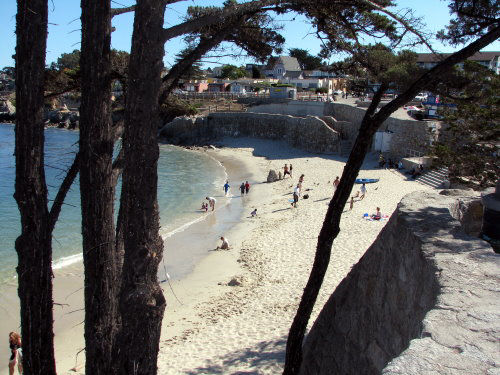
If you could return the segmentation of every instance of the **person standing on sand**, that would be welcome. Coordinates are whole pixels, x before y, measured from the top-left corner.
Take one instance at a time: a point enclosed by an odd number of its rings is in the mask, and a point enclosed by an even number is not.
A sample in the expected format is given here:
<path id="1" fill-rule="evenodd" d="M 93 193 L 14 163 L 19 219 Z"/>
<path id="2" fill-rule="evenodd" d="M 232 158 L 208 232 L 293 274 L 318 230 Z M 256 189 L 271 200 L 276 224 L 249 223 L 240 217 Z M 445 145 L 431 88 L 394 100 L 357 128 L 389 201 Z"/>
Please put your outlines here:
<path id="1" fill-rule="evenodd" d="M 230 186 L 228 182 L 227 180 L 223 187 L 225 194 L 226 197 L 230 188 Z"/>
<path id="2" fill-rule="evenodd" d="M 297 203 L 299 199 L 300 192 L 300 188 L 299 183 L 294 190 L 293 195 L 293 203 L 291 203 L 292 206 L 296 208 L 297 207 Z"/>
<path id="3" fill-rule="evenodd" d="M 363 183 L 360 189 L 361 194 L 360 196 L 360 200 L 364 199 L 365 195 L 367 191 L 365 184 L 366 183 Z"/>
<path id="4" fill-rule="evenodd" d="M 216 199 L 212 197 L 206 197 L 206 198 L 208 201 L 209 205 L 212 209 L 212 211 L 214 211 L 216 202 Z"/>
<path id="5" fill-rule="evenodd" d="M 9 375 L 14 375 L 15 368 L 17 362 L 19 375 L 23 373 L 22 358 L 22 349 L 21 336 L 16 332 L 9 332 L 9 343 L 11 354 L 9 361 Z"/>
<path id="6" fill-rule="evenodd" d="M 244 195 L 245 191 L 245 184 L 243 181 L 242 184 L 240 186 L 241 195 Z"/>
<path id="7" fill-rule="evenodd" d="M 293 177 L 292 174 L 293 167 L 291 163 L 290 166 L 289 171 L 290 177 Z"/>
<path id="8" fill-rule="evenodd" d="M 354 202 L 354 198 L 355 197 L 351 196 L 350 203 L 350 210 L 354 209 L 353 208 Z"/>
<path id="9" fill-rule="evenodd" d="M 248 181 L 246 181 L 245 185 L 244 185 L 246 193 L 247 194 L 249 193 L 250 185 Z"/>
<path id="10" fill-rule="evenodd" d="M 340 183 L 339 176 L 337 176 L 333 183 L 334 188 L 334 192 L 336 191 L 339 184 Z"/>
<path id="11" fill-rule="evenodd" d="M 283 179 L 285 178 L 287 174 L 290 175 L 290 172 L 287 164 L 285 164 L 283 168 L 284 170 Z"/>

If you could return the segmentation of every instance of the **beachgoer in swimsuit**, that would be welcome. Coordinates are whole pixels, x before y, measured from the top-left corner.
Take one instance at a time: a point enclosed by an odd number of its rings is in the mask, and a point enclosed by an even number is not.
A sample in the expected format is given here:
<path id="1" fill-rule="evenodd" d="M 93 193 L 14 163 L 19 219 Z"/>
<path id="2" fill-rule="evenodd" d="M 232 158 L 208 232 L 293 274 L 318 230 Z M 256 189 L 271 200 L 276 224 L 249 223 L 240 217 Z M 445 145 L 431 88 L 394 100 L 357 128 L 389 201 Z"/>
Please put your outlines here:
<path id="1" fill-rule="evenodd" d="M 206 212 L 208 209 L 208 204 L 204 202 L 202 202 L 201 209 L 202 210 L 204 210 Z"/>
<path id="2" fill-rule="evenodd" d="M 11 354 L 9 361 L 9 375 L 13 375 L 15 370 L 16 363 L 17 363 L 19 374 L 23 374 L 22 359 L 21 336 L 16 332 L 9 332 L 9 343 Z"/>
<path id="3" fill-rule="evenodd" d="M 223 187 L 226 197 L 228 193 L 228 192 L 230 188 L 230 186 L 227 180 Z"/>
<path id="4" fill-rule="evenodd" d="M 246 193 L 247 194 L 249 193 L 250 185 L 248 181 L 246 181 L 245 186 L 244 184 Z"/>
<path id="5" fill-rule="evenodd" d="M 229 248 L 229 243 L 227 239 L 222 236 L 220 238 L 222 242 L 221 246 L 217 246 L 217 250 L 218 249 L 228 250 Z"/>
<path id="6" fill-rule="evenodd" d="M 287 164 L 285 164 L 284 168 L 283 166 L 284 172 L 283 179 L 285 178 L 287 174 L 290 175 L 290 172 Z"/>
<path id="7" fill-rule="evenodd" d="M 243 181 L 242 184 L 240 186 L 241 195 L 243 195 L 245 192 L 245 184 Z"/>
<path id="8" fill-rule="evenodd" d="M 355 197 L 351 196 L 350 205 L 350 210 L 354 209 L 353 208 L 354 202 L 354 198 Z"/>
<path id="9" fill-rule="evenodd" d="M 291 163 L 290 165 L 289 172 L 290 173 L 290 177 L 293 177 L 292 174 L 293 167 Z"/>
<path id="10" fill-rule="evenodd" d="M 208 201 L 209 205 L 212 209 L 212 211 L 214 211 L 216 202 L 216 199 L 212 197 L 206 197 L 206 198 Z"/>
<path id="11" fill-rule="evenodd" d="M 335 192 L 340 182 L 339 177 L 340 176 L 337 176 L 333 183 L 334 188 L 334 192 Z"/>
<path id="12" fill-rule="evenodd" d="M 299 183 L 294 190 L 293 195 L 293 203 L 290 204 L 294 207 L 296 207 L 297 203 L 299 199 L 300 192 L 300 188 Z"/>
<path id="13" fill-rule="evenodd" d="M 371 217 L 375 220 L 380 220 L 382 216 L 381 211 L 380 213 L 380 208 L 378 207 L 376 207 L 376 213 L 371 215 Z"/>
<path id="14" fill-rule="evenodd" d="M 364 199 L 365 195 L 367 191 L 365 184 L 366 183 L 363 183 L 360 189 L 361 194 L 360 196 L 360 200 Z"/>

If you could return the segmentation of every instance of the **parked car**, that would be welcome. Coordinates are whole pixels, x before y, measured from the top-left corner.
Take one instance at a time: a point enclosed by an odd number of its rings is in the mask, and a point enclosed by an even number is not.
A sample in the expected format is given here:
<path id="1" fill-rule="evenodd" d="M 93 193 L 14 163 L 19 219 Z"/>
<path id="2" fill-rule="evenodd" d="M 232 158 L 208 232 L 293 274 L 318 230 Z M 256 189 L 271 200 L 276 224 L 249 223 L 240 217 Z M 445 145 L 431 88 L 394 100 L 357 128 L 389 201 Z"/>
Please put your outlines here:
<path id="1" fill-rule="evenodd" d="M 415 96 L 414 100 L 421 101 L 426 101 L 428 97 L 429 96 L 425 93 L 420 93 L 416 96 Z"/>

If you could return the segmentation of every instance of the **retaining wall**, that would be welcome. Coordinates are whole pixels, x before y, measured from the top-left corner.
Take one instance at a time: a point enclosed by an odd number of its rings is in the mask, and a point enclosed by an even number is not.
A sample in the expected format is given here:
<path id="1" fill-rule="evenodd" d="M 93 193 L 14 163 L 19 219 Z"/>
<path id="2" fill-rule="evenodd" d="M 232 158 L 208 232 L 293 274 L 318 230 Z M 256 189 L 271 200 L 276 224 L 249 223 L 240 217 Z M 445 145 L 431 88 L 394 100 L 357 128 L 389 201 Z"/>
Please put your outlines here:
<path id="1" fill-rule="evenodd" d="M 418 192 L 405 196 L 377 239 L 336 289 L 322 310 L 305 341 L 301 375 L 368 374 L 402 375 L 441 374 L 491 374 L 500 372 L 500 353 L 497 348 L 500 335 L 500 300 L 499 296 L 500 258 L 485 241 L 467 235 L 458 221 L 451 216 L 450 207 L 455 213 L 456 198 L 425 192 Z"/>
<path id="2" fill-rule="evenodd" d="M 323 121 L 316 117 L 298 117 L 287 115 L 241 112 L 237 113 L 225 112 L 218 112 L 205 117 L 191 118 L 181 117 L 164 126 L 160 132 L 160 136 L 175 144 L 201 144 L 227 136 L 233 137 L 244 136 L 286 141 L 292 146 L 313 152 L 332 153 L 339 152 L 340 142 L 339 133 L 333 130 Z"/>

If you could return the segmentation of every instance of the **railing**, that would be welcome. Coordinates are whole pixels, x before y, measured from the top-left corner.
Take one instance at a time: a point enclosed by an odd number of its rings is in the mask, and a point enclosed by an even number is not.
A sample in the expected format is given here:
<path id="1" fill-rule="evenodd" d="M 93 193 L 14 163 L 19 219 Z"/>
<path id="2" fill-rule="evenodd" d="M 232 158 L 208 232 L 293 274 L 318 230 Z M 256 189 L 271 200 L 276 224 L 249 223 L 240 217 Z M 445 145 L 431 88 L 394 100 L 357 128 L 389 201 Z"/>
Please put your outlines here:
<path id="1" fill-rule="evenodd" d="M 407 156 L 405 157 L 423 157 L 424 155 L 424 153 L 419 151 L 413 150 L 410 149 L 406 154 Z"/>
<path id="2" fill-rule="evenodd" d="M 196 92 L 186 91 L 188 92 L 176 93 L 171 93 L 175 96 L 181 99 L 188 100 L 192 99 L 201 101 L 206 100 L 213 100 L 222 99 L 231 100 L 235 100 L 239 98 L 269 98 L 269 93 L 243 93 L 221 92 Z"/>

